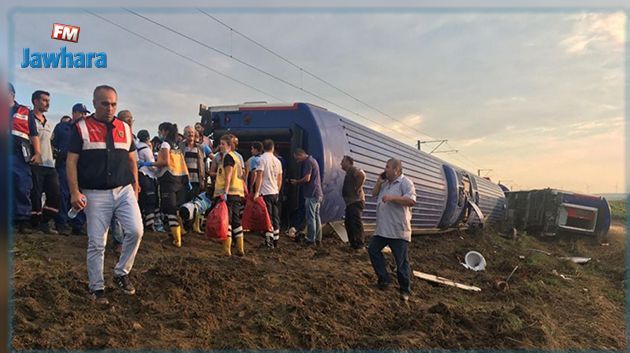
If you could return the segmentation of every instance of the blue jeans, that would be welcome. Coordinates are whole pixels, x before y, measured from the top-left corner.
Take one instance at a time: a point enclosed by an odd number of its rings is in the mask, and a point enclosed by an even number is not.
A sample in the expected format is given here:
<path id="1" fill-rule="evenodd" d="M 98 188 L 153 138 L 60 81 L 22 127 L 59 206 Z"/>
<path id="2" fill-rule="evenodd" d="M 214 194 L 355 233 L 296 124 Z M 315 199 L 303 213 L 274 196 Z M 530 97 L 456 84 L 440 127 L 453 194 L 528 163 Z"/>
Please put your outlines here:
<path id="1" fill-rule="evenodd" d="M 322 234 L 320 214 L 319 214 L 321 202 L 321 198 L 305 198 L 306 217 L 307 233 L 307 241 L 309 242 L 322 241 Z"/>
<path id="2" fill-rule="evenodd" d="M 110 224 L 109 231 L 114 241 L 114 244 L 122 244 L 124 239 L 124 232 L 121 223 L 120 223 L 115 215 L 113 215 Z"/>
<path id="3" fill-rule="evenodd" d="M 372 265 L 378 277 L 379 283 L 391 283 L 390 276 L 386 268 L 385 257 L 381 251 L 385 246 L 389 246 L 394 256 L 396 264 L 397 278 L 400 288 L 400 292 L 405 293 L 410 293 L 410 281 L 411 271 L 408 256 L 408 241 L 401 239 L 395 239 L 387 238 L 376 235 L 371 238 L 370 243 L 368 247 L 368 251 Z"/>
<path id="4" fill-rule="evenodd" d="M 131 185 L 113 189 L 103 190 L 82 190 L 87 198 L 87 205 L 84 210 L 87 217 L 88 246 L 87 251 L 87 265 L 90 291 L 101 290 L 105 288 L 105 283 L 103 275 L 105 250 L 109 226 L 114 216 L 122 226 L 124 233 L 122 252 L 114 269 L 114 276 L 128 275 L 132 269 L 143 234 L 143 225 L 142 218 L 138 203 Z"/>

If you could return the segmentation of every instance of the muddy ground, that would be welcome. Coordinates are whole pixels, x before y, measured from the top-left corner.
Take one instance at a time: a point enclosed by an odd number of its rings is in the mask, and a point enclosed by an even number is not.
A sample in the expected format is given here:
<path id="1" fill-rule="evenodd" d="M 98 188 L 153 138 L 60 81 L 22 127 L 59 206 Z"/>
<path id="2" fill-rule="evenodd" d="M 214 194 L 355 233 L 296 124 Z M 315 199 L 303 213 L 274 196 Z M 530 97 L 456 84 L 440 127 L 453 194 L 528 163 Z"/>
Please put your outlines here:
<path id="1" fill-rule="evenodd" d="M 332 236 L 325 237 L 322 248 L 306 248 L 284 237 L 279 249 L 271 251 L 260 247 L 263 238 L 252 235 L 247 237 L 245 258 L 221 256 L 221 246 L 198 235 L 186 235 L 182 249 L 173 248 L 165 233 L 145 234 L 131 277 L 137 289 L 136 296 L 129 296 L 114 288 L 111 277 L 116 256 L 109 247 L 106 256 L 107 293 L 111 304 L 105 307 L 96 305 L 89 296 L 85 261 L 86 237 L 15 234 L 13 255 L 13 347 L 19 349 L 52 348 L 82 349 L 93 348 L 320 348 L 324 349 L 413 348 L 469 348 L 626 349 L 624 312 L 625 229 L 619 222 L 610 230 L 610 246 L 601 246 L 582 236 L 548 240 L 520 234 L 516 239 L 505 239 L 490 231 L 476 235 L 461 233 L 414 237 L 410 249 L 411 268 L 482 288 L 481 292 L 472 292 L 415 279 L 412 284 L 413 293 L 408 304 L 400 302 L 396 285 L 383 292 L 374 287 L 375 278 L 366 251 L 350 251 L 347 245 Z M 460 263 L 469 249 L 481 252 L 489 263 L 485 272 L 466 271 Z M 517 264 L 520 268 L 513 274 L 506 292 L 495 289 L 495 282 L 506 277 Z M 584 256 L 593 258 L 588 264 L 578 265 L 557 256 Z M 544 250 L 550 255 L 528 249 Z"/>

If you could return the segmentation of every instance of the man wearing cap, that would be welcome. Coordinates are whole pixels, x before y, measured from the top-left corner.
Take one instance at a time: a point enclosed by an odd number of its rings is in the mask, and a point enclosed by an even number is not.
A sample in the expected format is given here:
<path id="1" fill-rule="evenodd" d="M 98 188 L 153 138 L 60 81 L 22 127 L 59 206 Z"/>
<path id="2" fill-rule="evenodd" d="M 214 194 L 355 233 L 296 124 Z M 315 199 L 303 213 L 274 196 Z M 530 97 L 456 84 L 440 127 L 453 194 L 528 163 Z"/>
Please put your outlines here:
<path id="1" fill-rule="evenodd" d="M 88 244 L 87 249 L 87 266 L 89 281 L 89 289 L 98 304 L 109 304 L 105 294 L 105 282 L 103 273 L 105 250 L 109 225 L 114 215 L 121 224 L 124 232 L 122 252 L 114 269 L 114 283 L 126 294 L 133 295 L 136 291 L 129 278 L 143 234 L 142 218 L 138 202 L 138 171 L 136 157 L 136 148 L 132 141 L 131 128 L 124 122 L 115 118 L 117 102 L 117 93 L 113 87 L 103 85 L 95 88 L 93 95 L 95 113 L 77 122 L 71 136 L 67 160 L 67 170 L 72 206 L 77 209 L 85 208 L 87 219 Z"/>
<path id="2" fill-rule="evenodd" d="M 31 206 L 31 202 L 30 195 L 32 187 L 32 177 L 30 164 L 34 164 L 41 163 L 41 156 L 40 143 L 35 122 L 31 119 L 29 119 L 30 111 L 27 107 L 21 105 L 15 101 L 15 90 L 13 85 L 9 83 L 8 87 L 7 102 L 9 109 L 9 123 L 11 130 L 13 148 L 12 165 L 13 189 L 14 196 L 13 203 L 13 220 L 19 232 L 23 233 L 27 231 L 30 218 Z"/>
<path id="3" fill-rule="evenodd" d="M 31 202 L 32 206 L 31 217 L 32 226 L 39 227 L 39 230 L 47 234 L 57 234 L 59 233 L 50 227 L 50 221 L 56 218 L 59 211 L 60 197 L 60 191 L 58 174 L 55 168 L 55 159 L 53 155 L 53 150 L 51 142 L 53 130 L 52 124 L 46 117 L 44 113 L 48 111 L 50 104 L 50 95 L 47 91 L 37 90 L 32 94 L 31 100 L 34 107 L 28 118 L 35 121 L 37 132 L 39 136 L 42 162 L 31 166 L 33 185 L 31 192 Z M 45 204 L 42 204 L 42 194 L 46 194 Z"/>
<path id="4" fill-rule="evenodd" d="M 75 235 L 87 235 L 84 229 L 86 218 L 83 210 L 72 220 L 66 215 L 71 207 L 70 200 L 70 193 L 67 179 L 66 166 L 66 159 L 72 130 L 77 121 L 83 119 L 90 113 L 84 104 L 80 103 L 76 103 L 72 108 L 72 116 L 70 121 L 63 121 L 56 125 L 53 131 L 53 137 L 52 144 L 57 152 L 55 167 L 59 176 L 60 191 L 61 195 L 60 211 L 55 221 L 58 232 L 62 234 L 69 234 L 71 225 L 71 233 Z"/>

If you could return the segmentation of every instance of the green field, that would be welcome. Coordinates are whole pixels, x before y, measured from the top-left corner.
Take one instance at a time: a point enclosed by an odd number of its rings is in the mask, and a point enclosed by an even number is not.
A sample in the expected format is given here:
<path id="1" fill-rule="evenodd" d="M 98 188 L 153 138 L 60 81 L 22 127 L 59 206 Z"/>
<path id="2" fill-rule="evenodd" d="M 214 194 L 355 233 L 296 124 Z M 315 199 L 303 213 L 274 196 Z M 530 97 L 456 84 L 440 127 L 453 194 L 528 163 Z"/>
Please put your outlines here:
<path id="1" fill-rule="evenodd" d="M 614 201 L 609 201 L 610 206 L 611 210 L 611 213 L 613 220 L 623 221 L 625 222 L 627 218 L 627 204 L 626 200 L 616 200 Z"/>

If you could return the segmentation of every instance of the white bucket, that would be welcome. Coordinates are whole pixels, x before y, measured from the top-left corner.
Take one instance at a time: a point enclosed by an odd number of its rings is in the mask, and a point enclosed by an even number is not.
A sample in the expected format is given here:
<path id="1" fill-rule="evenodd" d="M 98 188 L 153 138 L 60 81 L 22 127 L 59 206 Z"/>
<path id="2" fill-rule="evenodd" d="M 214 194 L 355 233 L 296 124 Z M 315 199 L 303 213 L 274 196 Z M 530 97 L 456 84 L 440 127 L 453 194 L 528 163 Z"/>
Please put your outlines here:
<path id="1" fill-rule="evenodd" d="M 477 271 L 481 271 L 485 270 L 486 265 L 486 261 L 482 254 L 476 251 L 470 251 L 465 255 L 465 259 L 464 259 L 466 267 L 472 270 Z"/>

